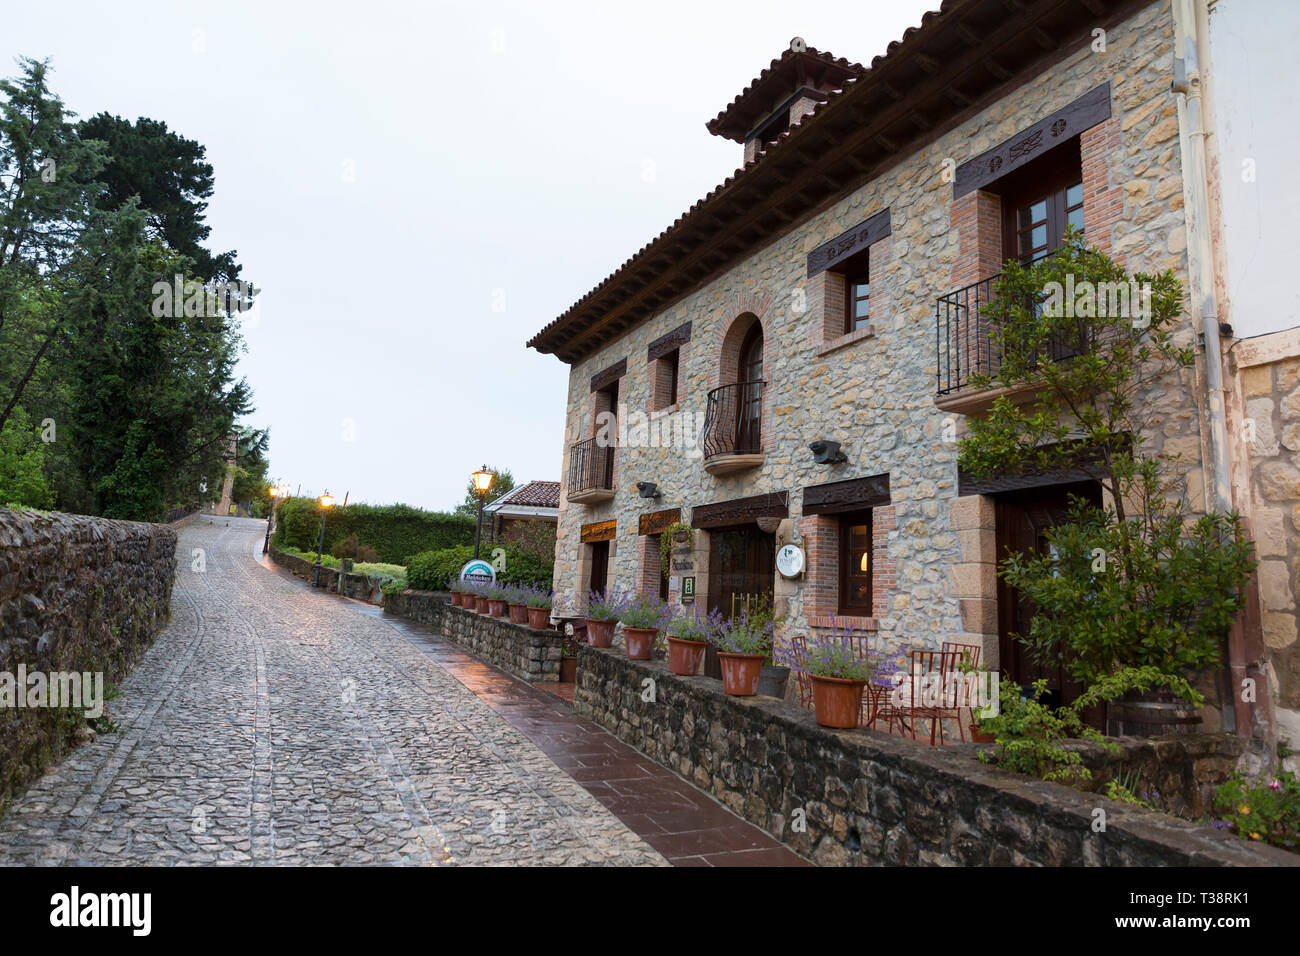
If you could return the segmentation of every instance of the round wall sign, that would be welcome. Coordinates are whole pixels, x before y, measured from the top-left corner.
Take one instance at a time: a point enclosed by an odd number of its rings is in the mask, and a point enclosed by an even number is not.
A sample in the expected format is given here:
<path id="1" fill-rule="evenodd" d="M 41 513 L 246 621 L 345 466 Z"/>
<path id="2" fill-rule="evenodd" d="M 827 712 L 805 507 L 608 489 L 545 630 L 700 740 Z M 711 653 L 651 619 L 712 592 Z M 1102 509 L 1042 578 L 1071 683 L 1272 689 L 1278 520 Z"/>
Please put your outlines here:
<path id="1" fill-rule="evenodd" d="M 495 569 L 491 563 L 482 559 L 473 559 L 461 568 L 459 579 L 463 583 L 486 584 L 495 582 Z"/>
<path id="2" fill-rule="evenodd" d="M 776 553 L 776 565 L 780 574 L 787 578 L 793 578 L 802 574 L 805 566 L 805 556 L 803 550 L 794 544 L 788 544 L 781 547 Z"/>

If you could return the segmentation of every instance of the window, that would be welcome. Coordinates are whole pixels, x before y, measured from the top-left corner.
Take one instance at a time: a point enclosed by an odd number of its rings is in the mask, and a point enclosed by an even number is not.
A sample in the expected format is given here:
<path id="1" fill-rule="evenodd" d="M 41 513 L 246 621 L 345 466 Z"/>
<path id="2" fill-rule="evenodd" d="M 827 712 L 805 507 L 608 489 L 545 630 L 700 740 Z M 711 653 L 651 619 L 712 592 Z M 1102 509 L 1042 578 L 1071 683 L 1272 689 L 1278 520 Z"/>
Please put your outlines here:
<path id="1" fill-rule="evenodd" d="M 862 328 L 870 322 L 870 304 L 869 300 L 870 284 L 869 257 L 863 257 L 866 261 L 855 271 L 845 275 L 846 291 L 846 312 L 845 333 L 850 333 Z"/>
<path id="2" fill-rule="evenodd" d="M 839 562 L 840 570 L 839 593 L 839 612 L 844 615 L 861 616 L 871 616 L 873 611 L 872 576 L 873 568 L 871 511 L 862 511 L 841 516 L 839 524 Z"/>
<path id="3" fill-rule="evenodd" d="M 1082 175 L 1078 148 L 1063 147 L 1013 173 L 1001 190 L 1004 215 L 1005 259 L 1015 259 L 1027 267 L 1063 247 L 1067 226 L 1072 225 L 1081 232 L 1084 228 Z"/>

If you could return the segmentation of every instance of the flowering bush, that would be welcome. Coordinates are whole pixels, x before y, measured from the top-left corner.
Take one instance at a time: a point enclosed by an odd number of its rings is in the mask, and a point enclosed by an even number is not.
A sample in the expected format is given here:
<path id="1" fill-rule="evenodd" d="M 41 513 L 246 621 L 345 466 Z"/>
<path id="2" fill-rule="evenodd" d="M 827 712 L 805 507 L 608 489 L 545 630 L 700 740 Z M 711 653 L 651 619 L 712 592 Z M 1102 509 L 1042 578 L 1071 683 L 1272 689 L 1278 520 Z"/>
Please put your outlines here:
<path id="1" fill-rule="evenodd" d="M 521 588 L 522 603 L 531 608 L 541 608 L 550 609 L 553 605 L 553 594 L 550 588 L 535 584 Z"/>
<path id="2" fill-rule="evenodd" d="M 777 628 L 781 623 L 768 603 L 764 601 L 754 608 L 746 608 L 741 614 L 721 623 L 714 644 L 723 652 L 741 654 L 759 654 L 770 656 L 773 650 Z"/>
<path id="3" fill-rule="evenodd" d="M 838 678 L 847 680 L 880 682 L 885 675 L 887 662 L 863 646 L 862 652 L 851 628 L 837 629 L 824 639 L 809 644 L 804 666 L 807 673 L 814 676 Z"/>
<path id="4" fill-rule="evenodd" d="M 1249 780 L 1236 773 L 1216 791 L 1214 807 L 1221 819 L 1215 825 L 1222 829 L 1227 829 L 1246 839 L 1261 841 L 1295 852 L 1300 852 L 1300 781 L 1292 772 L 1282 771 L 1275 777 Z"/>
<path id="5" fill-rule="evenodd" d="M 669 636 L 684 641 L 707 642 L 715 640 L 723 624 L 721 612 L 716 608 L 709 612 L 707 616 L 701 617 L 698 607 L 693 607 L 689 613 L 683 608 L 667 622 L 666 628 Z"/>
<path id="6" fill-rule="evenodd" d="M 621 612 L 630 602 L 630 597 L 616 589 L 612 589 L 608 594 L 603 595 L 595 591 L 590 592 L 587 599 L 585 615 L 589 620 L 606 621 L 617 621 Z"/>
<path id="7" fill-rule="evenodd" d="M 659 629 L 665 620 L 671 613 L 670 609 L 656 597 L 640 595 L 632 597 L 618 610 L 617 618 L 624 626 L 639 629 Z"/>

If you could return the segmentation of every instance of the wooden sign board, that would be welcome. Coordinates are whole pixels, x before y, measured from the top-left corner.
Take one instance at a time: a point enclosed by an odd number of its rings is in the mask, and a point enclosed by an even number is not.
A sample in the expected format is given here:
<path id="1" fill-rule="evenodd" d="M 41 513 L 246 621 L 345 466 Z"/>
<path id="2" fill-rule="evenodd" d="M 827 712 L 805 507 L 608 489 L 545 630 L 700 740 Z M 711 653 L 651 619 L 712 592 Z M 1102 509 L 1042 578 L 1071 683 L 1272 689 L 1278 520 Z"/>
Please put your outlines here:
<path id="1" fill-rule="evenodd" d="M 605 521 L 581 525 L 581 543 L 589 543 L 613 540 L 616 535 L 616 520 Z"/>
<path id="2" fill-rule="evenodd" d="M 639 534 L 643 536 L 660 534 L 673 524 L 681 520 L 681 509 L 677 508 L 642 514 L 639 519 Z"/>

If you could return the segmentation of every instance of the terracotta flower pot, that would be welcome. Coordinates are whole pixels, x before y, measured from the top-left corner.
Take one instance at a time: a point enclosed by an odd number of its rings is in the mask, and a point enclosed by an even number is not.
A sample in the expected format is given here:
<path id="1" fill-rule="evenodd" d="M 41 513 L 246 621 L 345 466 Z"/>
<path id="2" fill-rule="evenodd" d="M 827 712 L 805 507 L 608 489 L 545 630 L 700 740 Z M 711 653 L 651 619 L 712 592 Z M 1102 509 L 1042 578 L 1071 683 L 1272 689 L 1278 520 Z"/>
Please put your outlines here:
<path id="1" fill-rule="evenodd" d="M 606 648 L 611 646 L 616 622 L 587 619 L 588 644 L 593 647 Z"/>
<path id="2" fill-rule="evenodd" d="M 970 725 L 969 730 L 970 738 L 973 743 L 991 744 L 996 742 L 996 735 L 979 730 L 976 725 Z"/>
<path id="3" fill-rule="evenodd" d="M 527 622 L 529 627 L 536 629 L 548 629 L 551 609 L 549 608 L 527 607 Z"/>
<path id="4" fill-rule="evenodd" d="M 655 640 L 659 630 L 655 628 L 638 628 L 624 627 L 627 657 L 631 660 L 651 660 Z"/>
<path id="5" fill-rule="evenodd" d="M 503 600 L 489 599 L 488 601 L 490 617 L 505 617 L 507 613 L 507 602 Z"/>
<path id="6" fill-rule="evenodd" d="M 528 621 L 528 609 L 526 605 L 509 603 L 509 616 L 512 623 L 526 625 Z"/>
<path id="7" fill-rule="evenodd" d="M 466 607 L 468 601 L 472 600 L 471 596 L 463 592 L 453 592 L 453 605 L 464 608 Z"/>
<path id="8" fill-rule="evenodd" d="M 841 729 L 852 729 L 858 726 L 860 719 L 865 680 L 850 680 L 839 678 L 810 675 L 812 681 L 814 705 L 817 723 L 822 726 Z"/>
<path id="9" fill-rule="evenodd" d="M 577 657 L 562 657 L 560 663 L 560 682 L 565 683 L 576 683 Z"/>
<path id="10" fill-rule="evenodd" d="M 670 672 L 675 675 L 688 676 L 693 676 L 697 673 L 707 647 L 706 642 L 688 641 L 669 636 L 667 639 L 669 651 L 668 655 Z"/>
<path id="11" fill-rule="evenodd" d="M 475 604 L 475 609 L 477 613 L 485 615 L 489 613 L 489 600 L 485 597 L 476 597 L 474 598 Z"/>
<path id="12" fill-rule="evenodd" d="M 723 689 L 726 694 L 734 696 L 751 696 L 756 695 L 765 655 L 759 654 L 737 654 L 718 651 L 718 656 L 722 674 Z"/>

